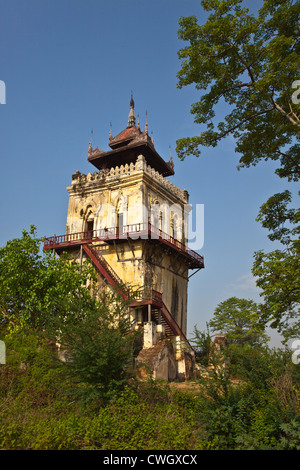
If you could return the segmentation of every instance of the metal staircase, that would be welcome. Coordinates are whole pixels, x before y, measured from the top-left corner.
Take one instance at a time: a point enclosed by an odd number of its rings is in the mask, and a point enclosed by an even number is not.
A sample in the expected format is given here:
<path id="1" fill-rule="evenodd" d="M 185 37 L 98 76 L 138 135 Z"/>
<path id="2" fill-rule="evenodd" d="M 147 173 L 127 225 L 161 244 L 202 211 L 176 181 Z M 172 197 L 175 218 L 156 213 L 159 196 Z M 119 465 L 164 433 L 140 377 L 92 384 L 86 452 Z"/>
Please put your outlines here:
<path id="1" fill-rule="evenodd" d="M 159 308 L 156 308 L 152 309 L 152 315 L 156 323 L 160 323 L 159 322 L 163 325 L 165 329 L 165 333 L 167 337 L 174 336 L 174 333 L 172 329 L 168 323 L 166 321 L 164 316 L 160 310 Z"/>
<path id="2" fill-rule="evenodd" d="M 44 250 L 52 249 L 59 253 L 63 251 L 81 246 L 87 255 L 92 261 L 95 267 L 120 296 L 127 302 L 130 298 L 130 291 L 93 243 L 101 241 L 108 243 L 112 240 L 120 239 L 121 237 L 111 229 L 107 229 L 105 232 L 95 231 L 68 234 L 46 238 L 44 240 Z M 166 336 L 179 336 L 183 339 L 188 342 L 184 334 L 164 303 L 162 299 L 162 294 L 151 288 L 142 290 L 139 297 L 135 296 L 128 306 L 133 307 L 151 304 L 151 310 L 156 322 L 159 322 L 159 309 L 161 313 L 160 320 L 165 327 Z M 157 240 L 171 247 L 189 259 L 189 269 L 204 268 L 203 257 L 186 247 L 180 242 L 160 233 Z M 128 226 L 126 234 L 121 238 L 129 238 L 134 235 L 150 238 L 153 233 L 153 228 L 149 223 L 145 228 L 143 224 L 135 224 L 135 226 Z"/>
<path id="3" fill-rule="evenodd" d="M 152 313 L 156 322 L 160 322 L 164 325 L 166 336 L 174 336 L 178 335 L 187 341 L 186 337 L 177 323 L 167 308 L 162 299 L 162 294 L 152 289 L 147 288 L 140 292 L 140 296 L 131 302 L 129 306 L 134 307 L 134 306 L 151 304 L 152 308 L 151 314 Z M 83 249 L 91 260 L 96 268 L 103 276 L 107 281 L 124 300 L 128 301 L 130 297 L 130 293 L 128 288 L 124 284 L 118 275 L 100 253 L 94 245 L 90 244 L 83 244 Z M 160 320 L 159 317 L 159 311 L 160 313 Z"/>
<path id="4" fill-rule="evenodd" d="M 94 245 L 90 244 L 83 244 L 83 249 L 94 264 L 98 270 L 112 287 L 121 295 L 124 300 L 128 300 L 128 289 L 126 289 L 122 281 L 113 269 L 100 253 Z"/>

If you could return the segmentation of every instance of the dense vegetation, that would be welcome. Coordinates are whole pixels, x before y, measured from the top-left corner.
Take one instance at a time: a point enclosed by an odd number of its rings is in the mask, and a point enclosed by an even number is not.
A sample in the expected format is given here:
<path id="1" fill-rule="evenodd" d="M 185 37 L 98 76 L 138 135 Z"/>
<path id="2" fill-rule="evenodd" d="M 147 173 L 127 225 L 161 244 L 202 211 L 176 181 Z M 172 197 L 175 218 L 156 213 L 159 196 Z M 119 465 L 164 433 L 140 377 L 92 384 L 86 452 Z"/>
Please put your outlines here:
<path id="1" fill-rule="evenodd" d="M 0 365 L 0 449 L 105 449 L 109 450 L 126 449 L 193 450 L 238 449 L 300 449 L 300 376 L 299 365 L 292 364 L 290 352 L 272 351 L 265 348 L 254 348 L 246 346 L 233 346 L 226 351 L 231 353 L 228 373 L 212 371 L 207 375 L 203 373 L 184 391 L 172 385 L 130 378 L 120 386 L 110 388 L 109 395 L 94 397 L 87 401 L 75 392 L 86 384 L 66 375 L 64 368 L 46 343 L 38 339 L 36 333 L 28 333 L 6 336 L 7 352 L 7 365 Z"/>
<path id="2" fill-rule="evenodd" d="M 94 275 L 88 263 L 83 266 L 65 257 L 56 258 L 40 250 L 41 242 L 32 226 L 30 232 L 23 231 L 22 237 L 9 241 L 5 247 L 0 249 L 0 305 L 1 311 L 0 338 L 6 345 L 6 364 L 0 364 L 0 449 L 27 449 L 188 450 L 243 449 L 300 449 L 300 366 L 293 361 L 291 350 L 270 350 L 265 344 L 265 336 L 261 325 L 256 325 L 257 304 L 234 298 L 221 303 L 216 310 L 210 326 L 228 334 L 229 346 L 219 350 L 213 348 L 210 333 L 195 330 L 194 344 L 199 364 L 199 376 L 183 388 L 170 384 L 141 380 L 135 376 L 134 357 L 140 349 L 140 337 L 131 327 L 127 313 L 129 307 L 115 295 L 107 293 L 99 299 L 95 294 Z"/>

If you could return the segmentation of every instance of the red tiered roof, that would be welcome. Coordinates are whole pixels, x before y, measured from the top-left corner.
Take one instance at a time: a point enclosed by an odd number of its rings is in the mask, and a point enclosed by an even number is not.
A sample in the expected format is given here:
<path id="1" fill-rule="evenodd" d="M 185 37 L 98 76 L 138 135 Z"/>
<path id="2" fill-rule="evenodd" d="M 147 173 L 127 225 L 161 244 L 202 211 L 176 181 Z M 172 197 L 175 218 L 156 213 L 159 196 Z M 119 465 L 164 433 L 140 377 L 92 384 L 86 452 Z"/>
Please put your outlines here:
<path id="1" fill-rule="evenodd" d="M 90 144 L 89 150 L 88 161 L 94 165 L 99 170 L 132 163 L 136 161 L 137 158 L 141 153 L 144 157 L 149 165 L 164 176 L 169 176 L 174 175 L 174 166 L 171 162 L 167 162 L 156 152 L 152 139 L 148 136 L 147 123 L 143 132 L 140 129 L 140 127 L 135 125 L 134 105 L 133 98 L 131 101 L 131 110 L 129 116 L 128 126 L 114 137 L 110 136 L 109 139 L 109 146 L 113 149 L 106 152 L 98 149 L 99 148 L 93 149 Z"/>

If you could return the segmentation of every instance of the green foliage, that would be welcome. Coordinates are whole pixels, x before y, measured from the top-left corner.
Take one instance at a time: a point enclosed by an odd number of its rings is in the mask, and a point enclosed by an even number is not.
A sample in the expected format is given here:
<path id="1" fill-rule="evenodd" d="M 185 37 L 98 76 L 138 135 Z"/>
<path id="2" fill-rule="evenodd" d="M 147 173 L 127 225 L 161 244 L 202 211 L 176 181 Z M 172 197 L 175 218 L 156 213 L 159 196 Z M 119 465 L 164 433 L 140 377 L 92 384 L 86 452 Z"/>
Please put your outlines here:
<path id="1" fill-rule="evenodd" d="M 180 160 L 189 155 L 199 156 L 203 147 L 214 147 L 227 136 L 232 135 L 236 142 L 236 151 L 241 155 L 238 168 L 253 166 L 263 160 L 272 160 L 279 164 L 275 172 L 280 177 L 295 182 L 299 180 L 300 103 L 295 97 L 295 88 L 300 66 L 299 41 L 299 26 L 300 4 L 295 0 L 264 0 L 256 14 L 250 14 L 243 0 L 201 0 L 202 9 L 210 13 L 205 23 L 200 25 L 195 16 L 182 17 L 179 22 L 178 37 L 189 44 L 177 52 L 182 66 L 178 74 L 178 88 L 192 84 L 203 93 L 199 100 L 190 107 L 195 122 L 207 126 L 198 136 L 178 139 L 176 150 Z M 291 201 L 291 192 L 285 191 L 271 197 L 262 205 L 257 220 L 271 232 L 269 238 L 280 242 L 284 247 L 267 254 L 260 250 L 256 252 L 253 270 L 264 299 L 260 320 L 264 325 L 269 323 L 285 336 L 286 340 L 292 336 L 297 337 L 300 331 L 299 316 L 300 291 L 299 286 L 299 209 L 286 208 Z M 216 117 L 217 105 L 226 102 L 225 120 L 221 121 Z"/>
<path id="2" fill-rule="evenodd" d="M 40 331 L 48 327 L 56 317 L 64 318 L 69 314 L 78 311 L 78 305 L 89 305 L 93 300 L 86 285 L 95 279 L 95 272 L 87 262 L 80 271 L 78 263 L 73 262 L 65 256 L 57 258 L 41 250 L 42 239 L 36 237 L 36 228 L 32 225 L 29 232 L 23 230 L 22 237 L 7 242 L 6 246 L 0 249 L 0 310 L 2 318 L 1 327 L 13 332 L 27 327 L 36 329 Z"/>
<path id="3" fill-rule="evenodd" d="M 277 449 L 299 449 L 300 372 L 286 353 L 235 345 L 230 347 L 231 362 L 228 374 L 211 374 L 207 377 L 201 377 L 198 386 L 184 392 L 169 385 L 153 381 L 127 381 L 127 385 L 111 394 L 109 401 L 91 400 L 83 404 L 78 396 L 70 395 L 70 378 L 59 366 L 50 344 L 41 341 L 36 332 L 27 330 L 27 336 L 20 332 L 6 338 L 8 349 L 7 365 L 0 365 L 0 449 L 69 450 L 75 449 L 122 450 L 174 450 Z"/>
<path id="4" fill-rule="evenodd" d="M 169 403 L 164 400 L 155 402 L 150 404 L 141 396 L 130 390 L 126 390 L 117 399 L 110 403 L 109 407 L 101 410 L 99 414 L 99 421 L 101 422 L 102 444 L 104 449 L 170 449 L 172 450 L 185 448 L 190 449 L 193 444 L 193 433 L 195 432 L 193 420 L 185 420 L 182 416 L 180 408 L 175 407 L 173 403 Z M 96 440 L 99 439 L 99 427 L 96 434 Z"/>
<path id="5" fill-rule="evenodd" d="M 83 449 L 115 450 L 136 449 L 188 450 L 199 449 L 299 449 L 300 367 L 291 363 L 291 351 L 272 351 L 253 342 L 233 341 L 229 347 L 218 348 L 212 345 L 209 331 L 203 333 L 196 328 L 194 341 L 201 356 L 202 367 L 199 382 L 184 392 L 171 386 L 150 380 L 145 382 L 135 379 L 132 373 L 133 358 L 136 351 L 136 336 L 131 327 L 126 304 L 116 295 L 106 294 L 96 301 L 85 285 L 89 278 L 89 268 L 81 271 L 67 259 L 58 260 L 40 253 L 38 249 L 39 244 L 33 232 L 13 241 L 1 250 L 0 269 L 1 308 L 3 312 L 0 334 L 6 345 L 7 363 L 0 366 L 0 449 L 68 450 Z M 68 361 L 61 361 L 57 349 L 57 340 Z M 4 268 L 7 268 L 14 282 L 5 279 Z M 29 269 L 30 284 L 23 274 L 22 269 Z M 250 322 L 244 330 L 247 336 L 252 327 Z"/>
<path id="6" fill-rule="evenodd" d="M 122 390 L 133 372 L 134 348 L 136 340 L 140 333 L 132 328 L 132 324 L 129 318 L 127 304 L 115 294 L 105 293 L 91 310 L 85 308 L 83 316 L 76 322 L 62 322 L 59 326 L 61 347 L 67 359 L 63 365 L 66 372 L 78 385 L 72 390 L 86 400 L 109 399 L 110 395 L 118 390 Z"/>
<path id="7" fill-rule="evenodd" d="M 64 363 L 57 361 L 57 367 L 63 368 L 70 378 L 74 391 L 85 399 L 100 398 L 105 399 L 111 392 L 124 387 L 132 368 L 135 339 L 137 335 L 132 329 L 128 315 L 128 305 L 114 294 L 104 296 L 99 300 L 92 295 L 95 272 L 89 263 L 85 263 L 81 266 L 64 255 L 58 258 L 40 251 L 41 239 L 36 238 L 35 227 L 31 226 L 30 233 L 23 231 L 22 238 L 9 241 L 5 247 L 0 250 L 0 304 L 2 319 L 0 330 L 2 336 L 9 333 L 7 339 L 9 345 L 12 340 L 13 350 L 18 352 L 21 344 L 23 366 L 31 365 L 33 359 L 36 365 L 37 352 L 43 342 L 59 343 L 68 360 Z M 43 378 L 48 375 L 48 371 L 43 371 Z M 37 366 L 31 366 L 32 371 Z"/>
<path id="8" fill-rule="evenodd" d="M 207 386 L 207 401 L 202 400 L 203 407 L 198 414 L 199 421 L 206 427 L 205 448 L 210 449 L 253 449 L 257 450 L 270 449 L 282 449 L 285 443 L 287 447 L 295 445 L 293 440 L 298 432 L 294 429 L 296 417 L 299 411 L 299 402 L 300 380 L 294 381 L 290 370 L 286 372 L 289 379 L 287 388 L 282 387 L 282 368 L 286 361 L 290 360 L 287 356 L 261 348 L 257 351 L 249 347 L 235 346 L 230 346 L 231 352 L 230 376 L 237 378 L 228 382 L 225 393 L 216 393 L 216 380 Z M 283 435 L 285 429 L 290 430 L 289 443 L 287 444 Z M 214 394 L 211 392 L 215 386 Z"/>
<path id="9" fill-rule="evenodd" d="M 261 316 L 260 321 L 265 324 L 271 321 L 271 326 L 278 329 L 283 335 L 286 341 L 292 337 L 298 337 L 300 333 L 299 309 L 300 299 L 300 246 L 298 236 L 300 227 L 299 222 L 300 211 L 287 207 L 291 200 L 291 195 L 289 191 L 276 194 L 261 206 L 257 220 L 261 222 L 263 226 L 271 232 L 268 236 L 272 241 L 278 241 L 284 246 L 282 250 L 278 249 L 266 254 L 263 250 L 257 251 L 254 255 L 254 262 L 252 270 L 253 274 L 258 277 L 257 284 L 262 290 L 262 295 L 264 299 L 264 303 L 261 309 Z"/>
<path id="10" fill-rule="evenodd" d="M 110 401 L 96 407 L 94 401 L 86 402 L 83 406 L 81 401 L 69 395 L 69 383 L 54 359 L 45 346 L 36 348 L 33 343 L 23 344 L 24 350 L 15 337 L 15 350 L 12 350 L 13 342 L 9 343 L 9 352 L 8 363 L 0 368 L 0 392 L 1 396 L 0 415 L 0 450 L 30 449 L 37 450 L 109 449 L 113 450 L 132 449 L 192 449 L 199 442 L 198 431 L 193 414 L 179 407 L 172 398 L 169 387 L 152 381 L 146 382 L 135 382 L 110 396 Z M 31 356 L 26 368 L 20 369 L 19 359 Z M 52 377 L 52 387 L 47 387 L 48 380 L 44 375 L 48 368 Z M 28 355 L 29 346 L 32 351 Z"/>
<path id="11" fill-rule="evenodd" d="M 205 366 L 209 366 L 209 357 L 211 350 L 212 338 L 211 338 L 208 325 L 207 326 L 207 331 L 200 331 L 195 324 L 193 334 L 195 335 L 189 341 L 193 346 L 195 350 L 196 354 L 196 360 L 200 362 L 201 365 Z"/>
<path id="12" fill-rule="evenodd" d="M 271 241 L 278 240 L 285 245 L 289 245 L 300 230 L 299 226 L 291 228 L 291 224 L 289 227 L 285 226 L 286 223 L 295 224 L 300 221 L 300 210 L 296 210 L 292 208 L 288 208 L 287 205 L 291 202 L 292 198 L 290 191 L 286 191 L 278 193 L 269 198 L 260 208 L 260 210 L 256 220 L 260 222 L 264 228 L 266 228 L 271 232 L 268 236 Z"/>
<path id="13" fill-rule="evenodd" d="M 299 177 L 299 104 L 293 102 L 292 97 L 293 91 L 292 84 L 297 79 L 300 66 L 299 43 L 299 3 L 292 0 L 264 0 L 262 6 L 255 17 L 244 5 L 243 0 L 201 0 L 202 8 L 210 13 L 205 23 L 199 26 L 196 16 L 182 17 L 179 22 L 178 38 L 190 43 L 177 53 L 181 61 L 181 69 L 178 73 L 178 88 L 194 83 L 197 90 L 209 90 L 190 108 L 196 123 L 205 124 L 207 129 L 198 136 L 185 138 L 177 140 L 177 151 L 179 158 L 184 159 L 186 155 L 192 154 L 200 156 L 200 146 L 216 146 L 222 139 L 231 134 L 237 140 L 236 151 L 241 154 L 240 167 L 248 167 L 262 160 L 279 160 L 281 166 L 275 171 L 279 176 L 297 181 Z M 228 106 L 229 110 L 223 122 L 215 122 L 215 111 L 217 104 L 223 99 Z"/>
<path id="14" fill-rule="evenodd" d="M 284 450 L 300 450 L 300 415 L 298 414 L 289 423 L 281 424 L 281 429 L 285 435 L 281 439 L 279 445 L 279 449 Z"/>

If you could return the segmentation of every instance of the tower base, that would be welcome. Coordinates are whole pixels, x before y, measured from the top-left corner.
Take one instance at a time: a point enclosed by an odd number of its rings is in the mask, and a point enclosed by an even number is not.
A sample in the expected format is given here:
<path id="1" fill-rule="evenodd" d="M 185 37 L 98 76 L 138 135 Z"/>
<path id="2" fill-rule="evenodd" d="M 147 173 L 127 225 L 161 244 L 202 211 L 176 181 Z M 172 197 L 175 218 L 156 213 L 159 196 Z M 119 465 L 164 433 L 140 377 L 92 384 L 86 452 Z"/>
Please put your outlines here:
<path id="1" fill-rule="evenodd" d="M 176 381 L 183 381 L 191 379 L 195 376 L 195 354 L 189 345 L 178 336 L 174 336 L 170 338 L 165 338 L 160 330 L 161 325 L 157 325 L 153 322 L 148 322 L 144 324 L 144 341 L 143 348 L 139 353 L 135 361 L 137 375 L 141 378 L 151 377 L 155 380 L 164 380 L 169 382 Z"/>

